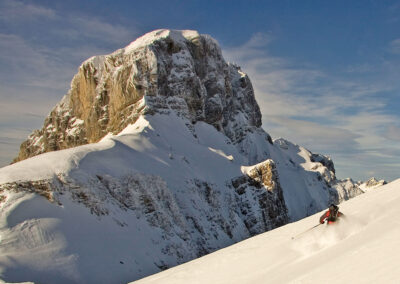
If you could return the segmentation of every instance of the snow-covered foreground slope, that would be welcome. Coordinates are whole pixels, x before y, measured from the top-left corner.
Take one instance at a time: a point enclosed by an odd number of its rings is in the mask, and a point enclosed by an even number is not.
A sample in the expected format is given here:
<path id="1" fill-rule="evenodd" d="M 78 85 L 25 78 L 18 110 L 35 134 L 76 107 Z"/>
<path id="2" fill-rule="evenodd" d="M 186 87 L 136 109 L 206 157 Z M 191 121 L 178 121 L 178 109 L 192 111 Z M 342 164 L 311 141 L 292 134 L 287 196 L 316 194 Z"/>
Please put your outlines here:
<path id="1" fill-rule="evenodd" d="M 135 280 L 188 261 L 285 224 L 291 219 L 300 218 L 325 206 L 334 191 L 318 178 L 322 175 L 318 170 L 328 170 L 321 163 L 312 161 L 312 154 L 305 149 L 281 139 L 271 144 L 265 137 L 265 132 L 251 132 L 245 141 L 249 155 L 255 157 L 262 151 L 272 158 L 256 165 L 248 165 L 249 158 L 211 125 L 201 122 L 188 127 L 188 121 L 171 113 L 167 115 L 158 115 L 143 116 L 116 136 L 111 135 L 96 143 L 59 151 L 46 153 L 0 169 L 0 278 L 9 282 L 30 281 L 41 283 L 118 283 Z"/>
<path id="2" fill-rule="evenodd" d="M 174 284 L 185 283 L 217 283 L 222 284 L 243 283 L 400 283 L 400 271 L 398 267 L 400 260 L 400 230 L 398 217 L 400 213 L 400 179 L 389 184 L 345 202 L 341 204 L 340 209 L 347 217 L 338 224 L 333 226 L 320 226 L 292 240 L 292 237 L 317 224 L 320 213 L 247 240 L 196 260 L 135 282 L 139 284 L 152 283 Z"/>

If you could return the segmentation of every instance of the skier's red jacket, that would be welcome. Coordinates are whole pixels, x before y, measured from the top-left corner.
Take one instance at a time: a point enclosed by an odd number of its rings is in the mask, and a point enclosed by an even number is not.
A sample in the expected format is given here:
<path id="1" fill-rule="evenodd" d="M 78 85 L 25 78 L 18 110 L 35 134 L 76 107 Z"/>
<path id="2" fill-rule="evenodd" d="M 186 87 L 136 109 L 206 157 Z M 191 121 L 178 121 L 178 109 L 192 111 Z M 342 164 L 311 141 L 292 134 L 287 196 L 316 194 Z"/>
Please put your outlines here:
<path id="1" fill-rule="evenodd" d="M 342 216 L 345 214 L 341 213 L 343 212 L 337 211 L 336 215 L 334 211 L 328 210 L 320 217 L 320 222 L 322 225 L 325 221 L 326 219 L 328 222 L 328 224 L 331 224 L 338 220 L 337 219 L 337 218 Z"/>

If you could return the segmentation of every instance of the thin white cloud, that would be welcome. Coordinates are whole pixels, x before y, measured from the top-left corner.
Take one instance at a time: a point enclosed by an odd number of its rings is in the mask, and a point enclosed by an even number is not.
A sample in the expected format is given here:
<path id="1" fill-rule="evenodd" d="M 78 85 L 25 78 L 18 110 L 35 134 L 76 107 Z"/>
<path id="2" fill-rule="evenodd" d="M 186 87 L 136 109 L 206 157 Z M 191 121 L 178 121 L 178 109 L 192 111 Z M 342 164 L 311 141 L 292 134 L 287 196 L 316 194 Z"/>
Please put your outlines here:
<path id="1" fill-rule="evenodd" d="M 250 77 L 253 83 L 257 98 L 262 107 L 267 106 L 269 110 L 268 114 L 278 115 L 270 112 L 281 112 L 285 109 L 285 116 L 306 116 L 311 117 L 333 115 L 338 114 L 340 109 L 348 108 L 350 106 L 362 109 L 370 109 L 383 108 L 385 105 L 384 101 L 380 100 L 373 96 L 376 92 L 387 90 L 388 86 L 377 86 L 369 83 L 364 85 L 355 82 L 347 81 L 342 78 L 335 78 L 331 75 L 326 74 L 320 70 L 310 67 L 305 64 L 301 67 L 282 58 L 271 56 L 268 51 L 268 46 L 272 40 L 258 34 L 250 39 L 248 43 L 235 48 L 227 48 L 223 50 L 225 58 L 232 62 L 236 61 Z M 282 106 L 287 105 L 287 109 Z"/>
<path id="2" fill-rule="evenodd" d="M 90 38 L 102 41 L 114 42 L 120 44 L 124 42 L 129 42 L 133 40 L 133 36 L 137 35 L 137 30 L 129 30 L 122 26 L 108 23 L 99 19 L 91 17 L 72 16 L 67 20 L 70 22 L 70 26 L 74 28 L 68 31 L 71 33 L 76 32 L 76 36 Z"/>
<path id="3" fill-rule="evenodd" d="M 389 51 L 395 54 L 400 54 L 400 38 L 396 39 L 390 42 L 389 47 Z"/>
<path id="4" fill-rule="evenodd" d="M 17 1 L 6 0 L 0 4 L 1 8 L 0 18 L 5 26 L 11 27 L 17 22 L 30 25 L 29 33 L 24 34 L 18 29 L 12 29 L 7 33 L 0 33 L 0 82 L 7 85 L 16 83 L 20 86 L 29 86 L 67 91 L 71 79 L 80 64 L 86 59 L 94 55 L 106 54 L 131 42 L 134 38 L 137 32 L 136 30 L 129 30 L 119 25 L 102 20 L 94 16 L 80 14 L 80 15 L 69 14 L 63 11 L 56 11 L 49 8 Z M 5 16 L 13 14 L 17 17 Z M 40 21 L 41 18 L 46 22 Z"/>
<path id="5" fill-rule="evenodd" d="M 34 101 L 10 101 L 9 99 L 0 101 L 0 167 L 8 165 L 17 156 L 19 149 L 19 145 L 28 137 L 32 130 L 40 127 L 43 123 L 45 115 L 42 114 L 48 112 L 49 108 L 45 109 L 45 106 L 49 107 L 47 102 L 38 96 L 36 99 L 42 103 L 40 104 Z M 25 108 L 21 110 L 21 106 Z"/>
<path id="6" fill-rule="evenodd" d="M 287 118 L 280 116 L 268 116 L 268 121 L 274 125 L 274 132 L 285 138 L 293 141 L 303 146 L 308 147 L 313 151 L 325 150 L 325 154 L 336 153 L 354 153 L 358 152 L 359 144 L 356 139 L 361 137 L 361 136 L 351 131 L 339 127 L 322 125 L 322 124 L 315 122 Z"/>
<path id="7" fill-rule="evenodd" d="M 25 34 L 27 40 L 38 43 L 37 38 L 44 38 L 48 37 L 51 41 L 59 41 L 60 46 L 63 42 L 67 45 L 71 45 L 71 41 L 76 41 L 91 46 L 101 45 L 109 47 L 115 44 L 119 47 L 132 41 L 134 37 L 138 35 L 138 30 L 133 28 L 129 29 L 117 23 L 111 23 L 105 20 L 92 15 L 74 13 L 70 11 L 55 10 L 47 7 L 27 3 L 15 0 L 4 0 L 0 5 L 0 20 L 6 26 L 12 27 L 17 26 L 29 26 L 31 34 Z"/>
<path id="8" fill-rule="evenodd" d="M 75 14 L 69 11 L 54 10 L 40 5 L 17 1 L 0 1 L 0 54 L 0 156 L 0 166 L 8 163 L 17 155 L 20 143 L 35 129 L 40 128 L 43 124 L 44 118 L 68 90 L 72 78 L 81 63 L 92 55 L 106 54 L 126 45 L 134 39 L 138 33 L 136 29 L 128 29 L 116 23 L 112 23 L 96 16 L 79 13 Z"/>
<path id="9" fill-rule="evenodd" d="M 1 99 L 9 99 L 14 96 L 23 97 L 30 97 L 33 91 L 26 88 L 39 88 L 46 92 L 53 92 L 54 95 L 61 95 L 66 92 L 74 70 L 76 67 L 68 61 L 66 57 L 60 57 L 60 55 L 45 47 L 35 45 L 29 42 L 24 38 L 18 35 L 0 34 L 0 81 L 2 85 L 2 89 L 0 95 Z"/>
<path id="10" fill-rule="evenodd" d="M 399 13 L 400 9 L 400 5 L 399 3 L 395 3 L 390 5 L 389 4 L 387 17 L 386 21 L 390 23 L 394 23 L 394 24 L 400 21 Z"/>
<path id="11" fill-rule="evenodd" d="M 370 64 L 364 63 L 362 64 L 352 65 L 347 67 L 345 71 L 345 72 L 350 73 L 357 73 L 355 74 L 366 73 L 372 72 L 374 71 L 374 67 Z"/>
<path id="12" fill-rule="evenodd" d="M 400 142 L 400 128 L 393 125 L 389 125 L 385 133 L 385 137 L 391 140 L 398 142 Z"/>
<path id="13" fill-rule="evenodd" d="M 55 11 L 49 8 L 28 3 L 24 3 L 16 0 L 3 0 L 0 4 L 0 20 L 7 21 L 26 21 L 34 19 L 38 19 L 43 20 L 43 18 L 47 18 L 52 19 L 56 17 Z"/>

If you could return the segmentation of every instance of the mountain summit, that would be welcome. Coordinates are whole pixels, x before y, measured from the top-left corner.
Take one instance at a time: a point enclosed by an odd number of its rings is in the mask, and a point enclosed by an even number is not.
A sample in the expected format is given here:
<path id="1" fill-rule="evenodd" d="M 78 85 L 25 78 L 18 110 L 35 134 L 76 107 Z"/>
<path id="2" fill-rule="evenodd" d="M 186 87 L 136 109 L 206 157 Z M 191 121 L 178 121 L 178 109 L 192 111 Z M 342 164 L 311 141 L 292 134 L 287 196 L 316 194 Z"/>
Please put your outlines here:
<path id="1" fill-rule="evenodd" d="M 253 236 L 321 211 L 331 202 L 339 203 L 363 192 L 351 179 L 336 180 L 334 165 L 329 157 L 315 153 L 281 138 L 274 140 L 261 127 L 261 116 L 249 78 L 238 66 L 226 63 L 217 42 L 209 36 L 190 31 L 157 30 L 149 33 L 110 55 L 92 57 L 81 65 L 71 84 L 71 89 L 45 120 L 43 128 L 34 132 L 23 144 L 16 163 L 0 169 L 0 277 L 7 281 L 26 281 L 68 283 L 121 283 L 140 278 L 193 259 Z"/>
<path id="2" fill-rule="evenodd" d="M 255 99 L 253 89 L 248 77 L 239 67 L 225 62 L 217 42 L 208 35 L 200 35 L 195 31 L 156 30 L 139 38 L 126 47 L 116 51 L 109 55 L 92 57 L 83 63 L 74 77 L 69 92 L 47 117 L 42 129 L 34 132 L 21 146 L 20 154 L 14 161 L 19 161 L 46 152 L 64 149 L 98 141 L 109 133 L 118 134 L 127 126 L 135 122 L 141 114 L 167 113 L 172 110 L 193 124 L 199 121 L 204 121 L 222 132 L 234 143 L 241 142 L 249 130 L 261 126 L 261 114 Z"/>

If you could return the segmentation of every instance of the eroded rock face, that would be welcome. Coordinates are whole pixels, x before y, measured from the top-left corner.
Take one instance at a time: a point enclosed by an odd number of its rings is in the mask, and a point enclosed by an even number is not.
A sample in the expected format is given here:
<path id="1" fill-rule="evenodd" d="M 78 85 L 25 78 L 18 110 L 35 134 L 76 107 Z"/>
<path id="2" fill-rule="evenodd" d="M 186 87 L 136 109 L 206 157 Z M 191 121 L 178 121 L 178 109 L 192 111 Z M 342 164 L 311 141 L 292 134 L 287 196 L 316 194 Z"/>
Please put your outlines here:
<path id="1" fill-rule="evenodd" d="M 82 204 L 93 214 L 97 215 L 100 219 L 109 216 L 121 227 L 127 226 L 125 217 L 115 213 L 126 212 L 131 214 L 133 218 L 143 220 L 148 226 L 149 239 L 156 237 L 162 239 L 159 263 L 163 265 L 156 265 L 161 269 L 167 268 L 207 254 L 227 245 L 286 224 L 289 220 L 277 172 L 273 160 L 267 160 L 253 168 L 250 174 L 236 178 L 227 183 L 227 191 L 208 181 L 192 178 L 186 180 L 186 185 L 180 194 L 175 194 L 161 177 L 149 174 L 137 173 L 128 174 L 117 178 L 107 175 L 96 175 L 85 182 L 66 175 L 55 176 L 51 179 L 32 181 L 13 182 L 0 184 L 0 204 L 5 201 L 6 197 L 2 192 L 22 192 L 35 193 L 44 197 L 51 202 L 62 206 L 66 198 Z M 172 259 L 164 260 L 169 255 L 173 255 Z"/>
<path id="2" fill-rule="evenodd" d="M 279 182 L 279 176 L 274 161 L 269 159 L 255 166 L 245 175 L 232 180 L 232 186 L 237 194 L 237 198 L 241 215 L 246 227 L 249 231 L 250 235 L 255 235 L 283 225 L 289 222 L 288 212 L 283 195 L 283 192 Z M 256 200 L 259 202 L 254 202 Z"/>
<path id="3" fill-rule="evenodd" d="M 227 64 L 216 41 L 207 35 L 201 35 L 194 31 L 157 30 L 143 36 L 126 47 L 106 56 L 95 56 L 84 62 L 72 80 L 69 92 L 58 105 L 54 108 L 46 119 L 42 129 L 34 131 L 21 146 L 19 155 L 14 162 L 43 153 L 96 142 L 109 133 L 117 134 L 130 124 L 135 122 L 142 113 L 168 112 L 172 110 L 194 122 L 205 121 L 224 133 L 235 143 L 240 142 L 248 131 L 261 126 L 261 114 L 255 99 L 253 89 L 248 76 L 235 65 Z"/>
<path id="4" fill-rule="evenodd" d="M 327 169 L 335 174 L 336 170 L 335 172 L 334 164 L 331 158 L 324 155 L 312 153 L 311 157 L 311 161 L 314 162 L 318 162 L 320 163 L 327 168 Z"/>
<path id="5" fill-rule="evenodd" d="M 363 193 L 361 189 L 352 179 L 348 178 L 347 179 L 341 180 L 337 180 L 332 184 L 332 188 L 333 188 L 337 191 L 334 191 L 334 198 L 332 199 L 333 203 L 337 204 L 342 202 L 359 195 Z"/>
<path id="6" fill-rule="evenodd" d="M 259 182 L 261 184 L 266 187 L 267 190 L 273 192 L 277 190 L 281 191 L 277 174 L 275 164 L 272 160 L 268 160 L 264 162 L 255 166 L 254 168 L 249 171 L 248 176 L 255 181 Z"/>

